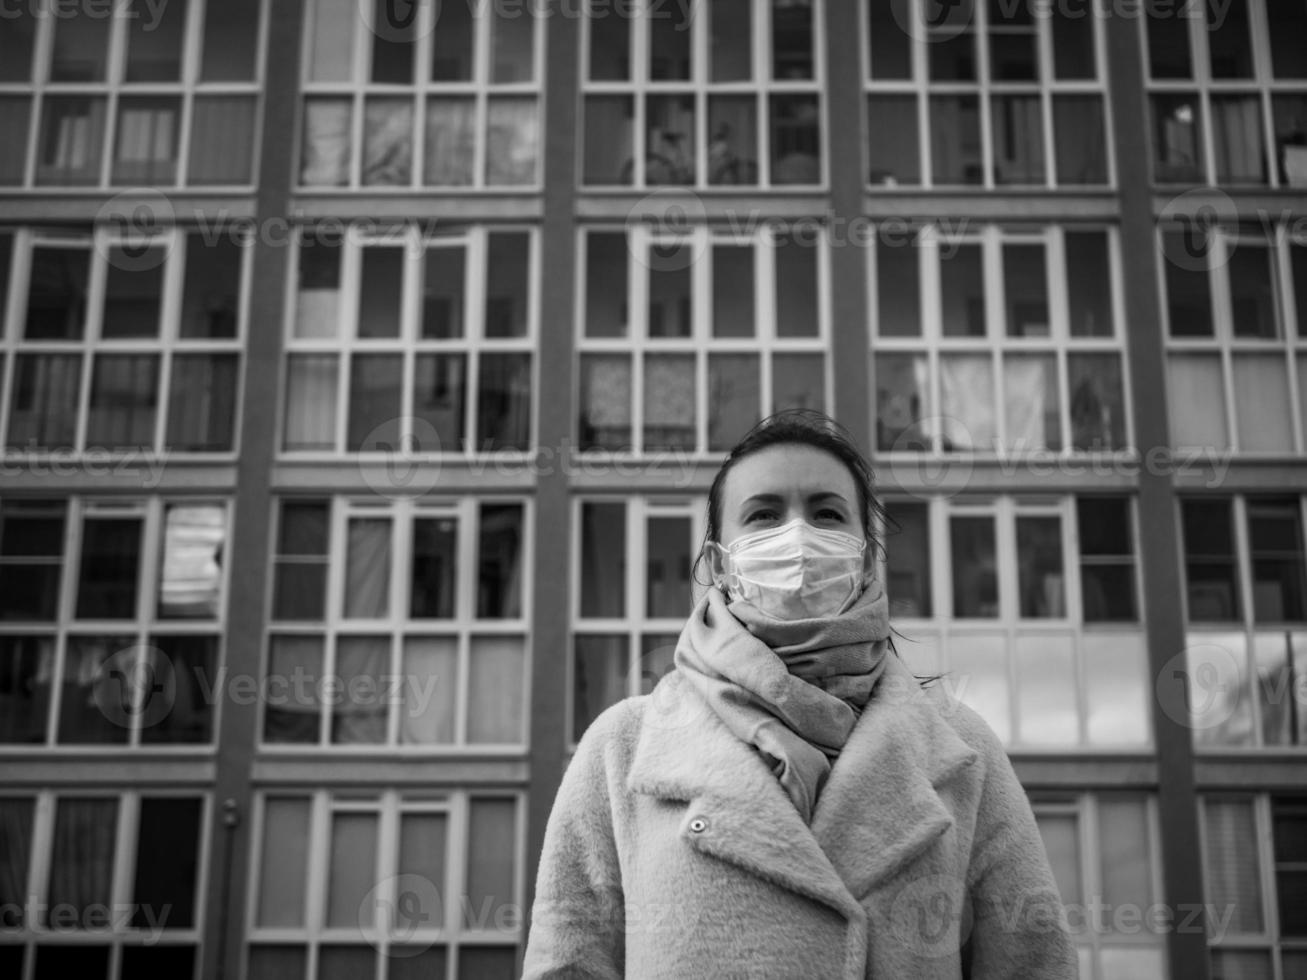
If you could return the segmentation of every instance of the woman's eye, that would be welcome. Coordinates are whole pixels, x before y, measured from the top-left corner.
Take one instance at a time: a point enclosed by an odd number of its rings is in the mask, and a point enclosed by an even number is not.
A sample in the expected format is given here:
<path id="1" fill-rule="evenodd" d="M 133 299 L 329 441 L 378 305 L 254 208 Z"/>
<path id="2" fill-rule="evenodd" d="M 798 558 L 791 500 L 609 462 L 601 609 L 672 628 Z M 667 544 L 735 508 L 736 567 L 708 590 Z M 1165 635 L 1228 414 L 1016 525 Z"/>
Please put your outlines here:
<path id="1" fill-rule="evenodd" d="M 777 515 L 774 510 L 766 509 L 762 509 L 750 513 L 746 519 L 746 523 L 751 523 L 760 520 L 771 520 L 776 519 Z"/>
<path id="2" fill-rule="evenodd" d="M 823 520 L 827 520 L 844 521 L 844 516 L 840 511 L 829 508 L 824 508 L 816 513 L 816 518 Z"/>

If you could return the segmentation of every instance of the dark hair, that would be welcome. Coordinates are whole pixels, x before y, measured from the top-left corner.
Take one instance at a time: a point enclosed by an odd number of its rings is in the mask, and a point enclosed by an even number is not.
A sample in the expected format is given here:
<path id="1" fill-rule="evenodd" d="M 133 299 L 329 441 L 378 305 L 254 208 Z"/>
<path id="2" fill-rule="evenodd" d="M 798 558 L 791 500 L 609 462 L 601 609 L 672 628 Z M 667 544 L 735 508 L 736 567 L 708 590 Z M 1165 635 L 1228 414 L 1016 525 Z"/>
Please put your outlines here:
<path id="1" fill-rule="evenodd" d="M 874 530 L 887 519 L 885 510 L 875 495 L 873 471 L 847 431 L 826 413 L 809 409 L 789 409 L 774 414 L 760 421 L 733 447 L 714 479 L 709 491 L 707 523 L 704 543 L 720 541 L 722 500 L 726 479 L 732 468 L 743 459 L 763 449 L 778 445 L 805 445 L 827 452 L 845 465 L 853 479 L 858 495 L 859 511 L 863 519 L 864 532 L 871 547 L 879 554 L 882 546 Z M 695 563 L 696 582 L 698 567 L 704 556 L 702 547 Z"/>

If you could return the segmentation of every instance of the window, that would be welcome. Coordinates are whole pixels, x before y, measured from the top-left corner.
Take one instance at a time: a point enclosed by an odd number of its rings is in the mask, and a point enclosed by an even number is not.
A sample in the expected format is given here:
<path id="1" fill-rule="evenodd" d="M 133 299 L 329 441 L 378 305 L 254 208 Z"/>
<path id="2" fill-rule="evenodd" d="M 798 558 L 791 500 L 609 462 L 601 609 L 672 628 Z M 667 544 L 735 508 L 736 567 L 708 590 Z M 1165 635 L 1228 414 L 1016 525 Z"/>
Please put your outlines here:
<path id="1" fill-rule="evenodd" d="M 1307 673 L 1307 583 L 1301 499 L 1294 497 L 1182 497 L 1180 513 L 1186 577 L 1189 632 L 1184 670 L 1194 741 L 1198 747 L 1279 747 L 1307 745 L 1307 719 L 1298 692 Z"/>
<path id="2" fill-rule="evenodd" d="M 527 512 L 522 500 L 468 499 L 443 504 L 409 500 L 389 505 L 378 502 L 285 497 L 281 500 L 273 561 L 272 615 L 265 671 L 264 744 L 409 747 L 426 750 L 479 745 L 520 746 L 526 742 L 526 675 L 529 566 Z"/>
<path id="3" fill-rule="evenodd" d="M 19 231 L 14 245 L 23 270 L 16 318 L 0 336 L 0 369 L 8 351 L 11 373 L 0 415 L 9 452 L 228 453 L 234 449 L 244 315 L 243 286 L 247 249 L 224 230 L 171 231 L 143 242 L 130 242 L 104 228 L 92 234 L 56 238 L 35 230 Z"/>
<path id="4" fill-rule="evenodd" d="M 1293 242 L 1287 227 L 1280 225 L 1269 233 L 1259 228 L 1210 226 L 1191 220 L 1186 224 L 1161 230 L 1161 262 L 1169 330 L 1168 357 L 1168 388 L 1172 442 L 1175 447 L 1285 455 L 1307 450 L 1307 352 L 1302 314 L 1307 298 L 1307 248 Z"/>
<path id="5" fill-rule="evenodd" d="M 34 965 L 27 975 L 39 978 L 70 975 L 91 977 L 163 975 L 182 978 L 196 975 L 202 938 L 198 906 L 205 885 L 200 841 L 209 839 L 208 802 L 202 797 L 158 791 L 120 793 L 64 790 L 23 795 L 7 792 L 0 798 L 0 820 L 6 846 L 0 857 L 0 903 L 5 909 L 7 975 L 23 976 L 24 960 Z M 118 972 L 110 974 L 110 960 L 122 963 Z"/>
<path id="6" fill-rule="evenodd" d="M 727 451 L 759 419 L 785 407 L 827 409 L 829 385 L 827 377 L 828 315 L 823 298 L 828 277 L 826 248 L 799 232 L 763 230 L 749 237 L 711 234 L 703 228 L 686 237 L 665 237 L 637 227 L 628 233 L 593 228 L 580 236 L 580 261 L 585 271 L 584 301 L 579 314 L 580 384 L 578 439 L 581 448 L 652 454 Z"/>
<path id="7" fill-rule="evenodd" d="M 1307 929 L 1301 897 L 1307 861 L 1302 842 L 1307 838 L 1307 801 L 1303 797 L 1208 794 L 1202 800 L 1200 813 L 1204 852 L 1205 898 L 1209 906 L 1229 918 L 1224 923 L 1207 923 L 1213 977 L 1298 978 L 1307 966 Z"/>
<path id="8" fill-rule="evenodd" d="M 1158 819 L 1154 797 L 1138 794 L 1105 792 L 1078 797 L 1037 797 L 1031 802 L 1079 954 L 1080 976 L 1086 980 L 1112 980 L 1119 977 L 1167 977 L 1166 941 L 1175 924 L 1168 918 L 1162 900 Z"/>
<path id="9" fill-rule="evenodd" d="M 1224 6 L 1152 7 L 1143 21 L 1149 69 L 1154 178 L 1157 183 L 1256 185 L 1292 188 L 1307 186 L 1307 72 L 1291 40 L 1307 18 L 1298 0 L 1233 0 Z"/>
<path id="10" fill-rule="evenodd" d="M 872 187 L 891 188 L 905 185 L 942 186 L 1028 187 L 1106 185 L 1111 181 L 1110 148 L 1098 54 L 1102 18 L 1086 10 L 1055 5 L 1036 14 L 1031 5 L 965 0 L 935 11 L 927 0 L 906 0 L 892 5 L 871 0 L 863 5 L 866 28 L 867 181 Z"/>
<path id="11" fill-rule="evenodd" d="M 12 137 L 0 152 L 0 185 L 47 188 L 150 185 L 172 187 L 251 186 L 254 181 L 254 151 L 261 82 L 260 37 L 264 6 L 257 0 L 175 0 L 157 8 L 139 0 L 121 6 L 122 16 L 106 16 L 106 10 L 62 10 L 53 18 L 29 3 L 8 13 L 4 41 L 0 43 L 1 124 Z"/>
<path id="12" fill-rule="evenodd" d="M 918 676 L 939 676 L 953 695 L 979 712 L 1007 745 L 1021 749 L 1143 746 L 1151 742 L 1146 644 L 1138 609 L 1132 503 L 1122 496 L 1069 498 L 936 499 L 926 503 L 889 498 L 885 577 L 893 617 L 903 637 L 897 649 Z"/>
<path id="13" fill-rule="evenodd" d="M 528 450 L 532 443 L 534 374 L 533 351 L 538 315 L 538 273 L 534 232 L 522 228 L 471 229 L 422 239 L 412 227 L 383 235 L 346 234 L 343 242 L 323 227 L 300 230 L 294 301 L 290 315 L 282 442 L 283 452 L 349 453 L 386 451 L 402 446 L 422 454 Z"/>
<path id="14" fill-rule="evenodd" d="M 649 692 L 672 668 L 676 638 L 702 590 L 694 586 L 691 572 L 703 538 L 703 500 L 608 497 L 592 497 L 577 501 L 577 570 L 574 574 L 571 739 L 576 742 L 601 711 L 623 698 Z"/>
<path id="15" fill-rule="evenodd" d="M 526 870 L 523 802 L 518 795 L 483 791 L 420 795 L 319 793 L 308 795 L 269 793 L 260 797 L 256 811 L 256 839 L 246 911 L 247 957 L 245 975 L 253 980 L 306 980 L 311 976 L 379 976 L 383 961 L 390 977 L 444 977 L 471 980 L 513 980 L 517 946 L 523 938 L 521 916 Z M 316 974 L 309 973 L 309 962 L 317 962 Z"/>
<path id="16" fill-rule="evenodd" d="M 330 0 L 312 5 L 305 23 L 304 93 L 299 182 L 308 189 L 447 188 L 534 186 L 539 183 L 540 130 L 539 101 L 543 38 L 535 5 L 402 4 L 379 0 L 357 3 Z"/>
<path id="17" fill-rule="evenodd" d="M 152 746 L 211 742 L 220 639 L 224 620 L 228 513 L 225 503 L 201 500 L 112 501 L 6 498 L 0 501 L 0 731 L 0 743 L 25 746 L 64 745 Z"/>
<path id="18" fill-rule="evenodd" d="M 590 0 L 584 22 L 582 107 L 583 141 L 582 184 L 593 186 L 635 186 L 676 185 L 702 187 L 821 185 L 825 183 L 822 116 L 821 7 L 819 0 L 704 0 L 694 6 Z"/>
<path id="19" fill-rule="evenodd" d="M 1103 229 L 1033 228 L 1027 231 L 994 227 L 963 235 L 940 224 L 911 228 L 882 225 L 869 255 L 869 281 L 874 282 L 872 375 L 875 383 L 874 420 L 878 452 L 978 452 L 1006 454 L 1116 452 L 1130 445 L 1113 236 Z"/>

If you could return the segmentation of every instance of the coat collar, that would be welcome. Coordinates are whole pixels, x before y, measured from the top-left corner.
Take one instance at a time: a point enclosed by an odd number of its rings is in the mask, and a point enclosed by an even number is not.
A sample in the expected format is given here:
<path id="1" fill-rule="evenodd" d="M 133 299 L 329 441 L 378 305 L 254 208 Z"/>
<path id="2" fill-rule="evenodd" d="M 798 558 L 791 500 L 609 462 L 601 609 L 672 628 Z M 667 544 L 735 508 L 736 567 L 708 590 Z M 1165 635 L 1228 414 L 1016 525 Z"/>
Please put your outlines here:
<path id="1" fill-rule="evenodd" d="M 626 784 L 631 791 L 689 802 L 680 834 L 700 849 L 788 889 L 824 903 L 850 918 L 862 917 L 859 899 L 879 883 L 893 876 L 952 825 L 952 817 L 936 791 L 974 762 L 978 755 L 955 734 L 932 699 L 898 658 L 890 653 L 886 671 L 833 766 L 808 827 L 757 751 L 731 733 L 677 670 L 662 680 L 649 698 Z"/>

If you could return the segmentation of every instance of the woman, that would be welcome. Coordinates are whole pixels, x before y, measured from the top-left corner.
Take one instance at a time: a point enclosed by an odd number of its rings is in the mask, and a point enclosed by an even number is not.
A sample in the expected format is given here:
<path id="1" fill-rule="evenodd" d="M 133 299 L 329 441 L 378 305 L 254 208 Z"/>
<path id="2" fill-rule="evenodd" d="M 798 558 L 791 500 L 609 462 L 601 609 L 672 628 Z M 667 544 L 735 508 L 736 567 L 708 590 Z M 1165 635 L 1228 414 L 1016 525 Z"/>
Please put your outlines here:
<path id="1" fill-rule="evenodd" d="M 1062 907 L 1029 804 L 996 737 L 976 714 L 915 679 L 890 648 L 886 594 L 874 576 L 877 505 L 868 464 L 834 422 L 816 413 L 783 413 L 762 422 L 733 449 L 710 489 L 707 533 L 701 559 L 712 576 L 678 640 L 672 670 L 648 696 L 628 699 L 602 713 L 581 738 L 548 821 L 525 960 L 525 978 L 985 978 L 1074 978 L 1078 970 Z"/>

